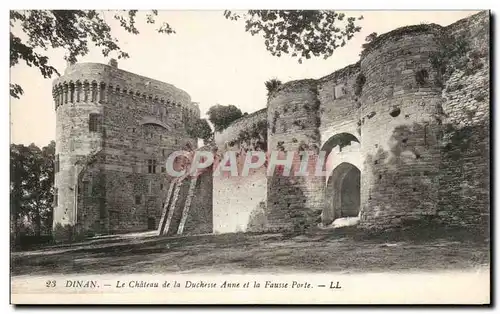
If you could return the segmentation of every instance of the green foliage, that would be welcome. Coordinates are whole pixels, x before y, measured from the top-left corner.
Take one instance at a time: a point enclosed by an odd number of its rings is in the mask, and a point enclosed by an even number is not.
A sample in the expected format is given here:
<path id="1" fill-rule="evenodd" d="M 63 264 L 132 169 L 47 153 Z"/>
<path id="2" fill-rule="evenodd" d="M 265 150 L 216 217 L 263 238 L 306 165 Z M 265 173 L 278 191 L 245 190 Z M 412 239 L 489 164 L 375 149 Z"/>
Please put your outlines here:
<path id="1" fill-rule="evenodd" d="M 262 35 L 265 41 L 266 49 L 274 56 L 280 57 L 283 54 L 288 54 L 294 57 L 298 58 L 298 62 L 302 63 L 303 58 L 308 59 L 321 56 L 325 59 L 329 58 L 337 48 L 345 46 L 347 42 L 362 28 L 354 23 L 364 17 L 358 17 L 346 16 L 346 14 L 330 10 L 249 10 L 248 12 L 241 14 L 228 11 L 223 12 L 226 19 L 237 20 L 241 19 L 245 21 L 245 30 L 252 35 Z"/>
<path id="2" fill-rule="evenodd" d="M 187 133 L 192 137 L 196 138 L 200 138 L 204 140 L 205 144 L 208 143 L 212 136 L 212 130 L 207 120 L 205 119 L 200 119 L 198 118 L 194 123 L 190 123 L 187 127 Z"/>
<path id="3" fill-rule="evenodd" d="M 243 115 L 240 109 L 233 105 L 229 105 L 225 106 L 218 104 L 213 106 L 209 109 L 207 113 L 209 121 L 213 124 L 216 132 L 220 132 L 227 128 L 231 123 L 238 119 L 242 117 Z"/>
<path id="4" fill-rule="evenodd" d="M 266 90 L 267 88 L 268 94 L 266 95 L 270 96 L 273 93 L 278 89 L 278 87 L 282 85 L 282 82 L 279 80 L 275 78 L 265 82 Z"/>
<path id="5" fill-rule="evenodd" d="M 14 234 L 18 235 L 23 229 L 25 233 L 32 233 L 36 235 L 50 232 L 52 227 L 53 201 L 54 165 L 55 143 L 53 140 L 49 145 L 41 149 L 33 144 L 26 146 L 19 144 L 11 144 L 10 149 L 10 189 L 11 221 L 13 224 Z"/>
<path id="6" fill-rule="evenodd" d="M 10 11 L 10 26 L 21 34 L 10 33 L 10 68 L 16 65 L 23 59 L 29 67 L 34 66 L 38 68 L 44 78 L 50 78 L 55 74 L 59 75 L 58 71 L 50 64 L 49 59 L 43 52 L 49 49 L 63 48 L 66 52 L 65 60 L 71 63 L 77 62 L 79 57 L 88 55 L 90 42 L 101 49 L 101 53 L 106 57 L 112 52 L 116 52 L 119 58 L 129 58 L 128 54 L 120 48 L 118 40 L 112 36 L 110 27 L 99 12 L 95 10 L 26 10 L 24 11 Z M 137 10 L 122 10 L 121 14 L 117 13 L 114 17 L 127 32 L 134 34 L 140 33 L 135 24 Z M 12 97 L 19 98 L 24 92 L 19 84 L 10 84 L 10 93 Z M 170 34 L 174 32 L 168 23 L 164 23 L 156 30 L 160 33 Z M 147 24 L 154 24 L 158 12 L 154 10 L 146 15 Z M 27 40 L 22 39 L 26 36 Z"/>

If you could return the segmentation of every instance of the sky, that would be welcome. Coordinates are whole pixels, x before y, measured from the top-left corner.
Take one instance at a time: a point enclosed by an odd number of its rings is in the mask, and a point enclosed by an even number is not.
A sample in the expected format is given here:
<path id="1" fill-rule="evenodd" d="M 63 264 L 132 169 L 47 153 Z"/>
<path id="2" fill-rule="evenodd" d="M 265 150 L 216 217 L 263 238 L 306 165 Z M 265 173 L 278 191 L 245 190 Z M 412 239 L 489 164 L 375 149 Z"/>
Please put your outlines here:
<path id="1" fill-rule="evenodd" d="M 475 13 L 475 11 L 348 11 L 347 15 L 365 17 L 357 23 L 363 28 L 347 45 L 335 51 L 332 57 L 326 60 L 320 58 L 305 60 L 301 65 L 295 59 L 288 56 L 274 57 L 266 50 L 263 38 L 244 32 L 244 23 L 225 20 L 222 11 L 160 11 L 156 22 L 167 21 L 177 34 L 168 35 L 155 32 L 156 25 L 146 24 L 143 11 L 138 15 L 137 24 L 140 34 L 132 35 L 123 30 L 113 18 L 114 11 L 101 11 L 111 26 L 112 33 L 119 41 L 120 47 L 130 55 L 129 59 L 118 60 L 118 68 L 172 84 L 190 94 L 192 101 L 199 103 L 202 118 L 211 106 L 217 104 L 238 106 L 243 112 L 251 113 L 266 106 L 266 97 L 265 81 L 275 77 L 283 82 L 299 79 L 322 77 L 357 61 L 366 37 L 373 32 L 381 34 L 402 26 L 424 23 L 434 23 L 444 26 Z M 21 144 L 34 143 L 39 146 L 44 146 L 55 139 L 55 111 L 51 92 L 53 79 L 44 79 L 38 69 L 26 66 L 23 61 L 11 69 L 11 82 L 23 86 L 24 93 L 19 100 L 11 97 L 10 108 L 11 142 Z M 63 49 L 43 51 L 49 57 L 49 61 L 62 74 L 66 66 Z M 92 46 L 87 56 L 79 58 L 79 62 L 95 62 L 107 64 L 112 55 L 104 58 L 98 48 Z M 18 28 L 13 28 L 13 33 L 20 34 Z"/>

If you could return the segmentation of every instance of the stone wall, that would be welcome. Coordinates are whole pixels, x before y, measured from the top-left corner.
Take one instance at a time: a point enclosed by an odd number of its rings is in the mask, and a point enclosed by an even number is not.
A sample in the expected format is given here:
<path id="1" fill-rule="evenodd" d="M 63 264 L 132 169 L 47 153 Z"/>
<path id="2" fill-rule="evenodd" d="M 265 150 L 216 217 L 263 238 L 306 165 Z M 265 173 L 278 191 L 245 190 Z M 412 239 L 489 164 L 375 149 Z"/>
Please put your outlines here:
<path id="1" fill-rule="evenodd" d="M 328 171 L 346 163 L 351 164 L 361 170 L 360 195 L 361 210 L 360 215 L 361 226 L 368 228 L 386 228 L 403 224 L 407 221 L 439 217 L 449 224 L 484 225 L 489 216 L 488 196 L 489 184 L 489 132 L 489 112 L 488 41 L 489 19 L 488 12 L 483 12 L 444 28 L 438 25 L 419 25 L 404 27 L 379 36 L 362 51 L 361 62 L 347 67 L 318 80 L 301 80 L 284 84 L 270 97 L 268 102 L 269 150 L 275 150 L 280 147 L 286 151 L 295 151 L 300 144 L 315 145 L 332 154 Z M 324 184 L 301 178 L 286 178 L 275 176 L 268 178 L 268 201 L 267 212 L 269 225 L 281 229 L 292 229 L 296 224 L 294 217 L 314 223 L 315 212 L 331 201 Z M 442 82 L 443 75 L 435 63 L 436 56 L 453 49 L 444 45 L 443 33 L 452 38 L 466 37 L 474 52 L 470 52 L 464 69 L 456 71 L 446 82 Z M 333 139 L 340 134 L 354 135 L 351 147 L 340 149 Z"/>
<path id="2" fill-rule="evenodd" d="M 187 235 L 204 234 L 209 234 L 213 232 L 213 226 L 214 216 L 212 208 L 213 196 L 213 180 L 211 171 L 206 171 L 200 176 L 198 178 L 184 229 L 182 233 Z"/>
<path id="3" fill-rule="evenodd" d="M 407 219 L 417 219 L 423 215 L 431 215 L 436 214 L 439 184 L 436 177 L 439 173 L 439 153 L 436 135 L 438 127 L 436 116 L 440 113 L 441 103 L 441 87 L 432 79 L 436 74 L 431 65 L 431 57 L 439 48 L 439 26 L 429 25 L 418 25 L 404 28 L 382 35 L 373 48 L 364 53 L 361 62 L 361 72 L 366 78 L 361 94 L 361 144 L 364 163 L 361 179 L 361 223 L 366 227 L 383 228 L 387 226 L 396 225 Z M 417 73 L 427 73 L 420 82 L 417 78 Z"/>
<path id="4" fill-rule="evenodd" d="M 266 121 L 267 117 L 267 108 L 262 109 L 241 118 L 235 121 L 223 131 L 215 133 L 215 142 L 217 146 L 221 149 L 227 149 L 230 142 L 236 140 L 240 132 L 251 128 L 253 124 L 255 124 L 261 121 Z"/>
<path id="5" fill-rule="evenodd" d="M 235 177 L 223 176 L 214 176 L 213 181 L 213 229 L 214 233 L 244 232 L 248 230 L 249 224 L 251 224 L 251 217 L 261 210 L 262 204 L 266 202 L 267 194 L 267 181 L 265 168 L 261 168 L 258 172 L 251 173 L 247 176 L 239 176 Z"/>
<path id="6" fill-rule="evenodd" d="M 268 151 L 281 151 L 294 153 L 294 165 L 299 162 L 299 149 L 301 148 L 311 153 L 319 151 L 321 143 L 319 128 L 321 121 L 319 109 L 320 103 L 318 96 L 318 83 L 314 80 L 291 81 L 280 86 L 269 98 L 268 103 Z M 296 229 L 301 230 L 319 219 L 324 205 L 324 178 L 312 176 L 300 177 L 283 175 L 276 171 L 268 179 L 268 194 L 267 202 L 268 222 L 270 230 Z M 313 154 L 311 160 L 317 157 Z"/>
<path id="7" fill-rule="evenodd" d="M 309 79 L 285 83 L 269 96 L 267 108 L 241 118 L 214 136 L 220 154 L 232 149 L 240 155 L 249 146 L 241 140 L 241 134 L 251 131 L 259 123 L 267 122 L 267 151 L 294 152 L 294 162 L 300 161 L 302 152 L 307 151 L 315 162 L 322 150 L 329 154 L 325 177 L 286 177 L 277 172 L 269 177 L 264 167 L 246 177 L 202 176 L 189 193 L 190 179 L 180 185 L 168 235 L 175 234 L 186 212 L 184 234 L 272 230 L 304 230 L 320 223 L 327 224 L 339 216 L 338 206 L 345 205 L 348 217 L 354 215 L 359 202 L 361 226 L 367 228 L 386 228 L 403 224 L 408 220 L 435 219 L 446 224 L 471 227 L 486 226 L 489 219 L 489 12 L 483 12 L 445 27 L 433 24 L 403 27 L 379 36 L 365 47 L 360 61 L 317 80 Z M 171 182 L 160 167 L 171 152 L 183 148 L 187 142 L 196 143 L 186 133 L 184 126 L 199 117 L 199 111 L 186 93 L 170 85 L 119 70 L 115 67 L 96 64 L 81 64 L 69 68 L 63 77 L 55 81 L 54 88 L 57 116 L 57 135 L 56 152 L 61 167 L 55 178 L 58 202 L 54 215 L 54 224 L 79 224 L 81 229 L 117 232 L 147 229 L 153 219 L 157 224 L 162 214 L 162 205 Z M 102 194 L 81 195 L 82 180 L 106 186 Z M 103 118 L 99 132 L 89 132 L 89 114 L 98 114 Z M 467 42 L 467 50 L 460 55 L 450 56 L 460 41 Z M 150 159 L 157 160 L 156 173 L 148 173 Z M 336 189 L 345 192 L 345 199 L 334 197 Z M 88 167 L 88 156 L 98 156 Z M 358 190 L 359 195 L 345 189 Z"/>
<path id="8" fill-rule="evenodd" d="M 162 207 L 171 178 L 167 176 L 164 165 L 169 153 L 181 149 L 189 142 L 196 148 L 196 139 L 188 137 L 185 126 L 199 118 L 199 108 L 192 103 L 188 94 L 171 85 L 130 73 L 109 65 L 87 63 L 70 66 L 61 78 L 54 81 L 53 91 L 57 117 L 56 154 L 59 158 L 60 170 L 56 175 L 58 202 L 54 212 L 54 224 L 78 225 L 82 232 L 110 233 L 146 230 L 159 223 Z M 87 157 L 98 153 L 100 157 L 89 170 L 84 167 Z M 99 180 L 94 180 L 92 175 L 77 176 L 82 169 L 91 172 L 93 168 L 99 169 Z M 75 188 L 90 184 L 91 195 L 75 194 Z M 96 196 L 98 190 L 104 191 Z"/>
<path id="9" fill-rule="evenodd" d="M 358 123 L 360 119 L 360 99 L 355 90 L 357 86 L 356 80 L 360 72 L 360 63 L 348 66 L 320 79 L 318 88 L 319 92 L 318 98 L 320 102 L 320 107 L 321 123 L 319 128 L 321 135 L 321 141 L 322 147 L 329 138 L 337 134 L 347 132 L 359 138 L 361 135 L 361 129 Z"/>
<path id="10" fill-rule="evenodd" d="M 449 224 L 474 228 L 480 225 L 482 233 L 489 234 L 490 204 L 490 94 L 489 40 L 490 28 L 488 11 L 485 11 L 470 18 L 459 21 L 446 28 L 446 32 L 453 35 L 453 40 L 465 40 L 468 47 L 467 53 L 456 62 L 447 65 L 448 70 L 453 69 L 453 73 L 445 83 L 442 95 L 444 100 L 443 105 L 444 114 L 441 147 L 441 156 L 439 200 L 439 219 Z"/>
<path id="11" fill-rule="evenodd" d="M 213 176 L 213 233 L 243 232 L 248 231 L 249 225 L 255 223 L 251 220 L 258 212 L 262 210 L 267 198 L 267 183 L 265 166 L 257 171 L 251 171 L 248 176 Z M 240 132 L 251 132 L 257 124 L 267 121 L 267 110 L 265 108 L 256 112 L 244 117 L 234 122 L 226 129 L 222 132 L 216 134 L 216 143 L 219 148 L 218 154 L 222 156 L 227 151 L 233 151 L 238 154 L 239 166 L 240 172 L 242 163 L 245 157 L 242 154 L 244 145 L 239 139 Z"/>

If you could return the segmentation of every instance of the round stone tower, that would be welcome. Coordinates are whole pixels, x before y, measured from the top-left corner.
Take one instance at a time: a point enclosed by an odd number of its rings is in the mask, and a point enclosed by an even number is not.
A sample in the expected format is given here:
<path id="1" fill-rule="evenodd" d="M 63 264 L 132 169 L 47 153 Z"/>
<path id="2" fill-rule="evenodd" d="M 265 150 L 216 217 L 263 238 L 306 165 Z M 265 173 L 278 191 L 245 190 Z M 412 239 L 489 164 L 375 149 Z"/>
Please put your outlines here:
<path id="1" fill-rule="evenodd" d="M 289 155 L 294 154 L 293 168 L 290 176 L 284 176 L 277 173 L 268 177 L 268 221 L 270 230 L 293 229 L 301 229 L 314 225 L 316 220 L 319 220 L 323 206 L 323 198 L 324 178 L 314 176 L 312 172 L 307 176 L 294 176 L 294 170 L 301 160 L 300 153 L 305 152 L 309 153 L 309 170 L 313 169 L 315 164 L 320 145 L 320 134 L 318 129 L 320 121 L 317 81 L 313 80 L 302 80 L 289 82 L 279 87 L 280 88 L 269 97 L 267 110 L 268 118 L 268 153 L 281 151 Z"/>
<path id="2" fill-rule="evenodd" d="M 196 147 L 196 140 L 188 135 L 185 126 L 199 118 L 200 112 L 187 93 L 169 84 L 118 69 L 117 60 L 112 60 L 108 65 L 93 63 L 83 63 L 69 66 L 63 76 L 54 81 L 53 87 L 56 115 L 55 205 L 54 210 L 54 229 L 76 233 L 110 233 L 156 229 L 160 217 L 164 198 L 170 178 L 165 173 L 165 160 L 172 151 L 181 149 L 189 142 Z"/>
<path id="3" fill-rule="evenodd" d="M 441 101 L 441 91 L 438 74 L 431 64 L 432 55 L 439 49 L 437 35 L 440 27 L 436 25 L 417 25 L 403 28 L 387 33 L 375 39 L 363 53 L 361 61 L 361 71 L 356 80 L 357 87 L 361 94 L 360 106 L 361 145 L 364 163 L 361 179 L 361 224 L 371 227 L 397 225 L 404 220 L 435 214 L 437 202 L 438 182 L 436 176 L 439 170 L 440 156 L 437 141 L 440 127 Z"/>

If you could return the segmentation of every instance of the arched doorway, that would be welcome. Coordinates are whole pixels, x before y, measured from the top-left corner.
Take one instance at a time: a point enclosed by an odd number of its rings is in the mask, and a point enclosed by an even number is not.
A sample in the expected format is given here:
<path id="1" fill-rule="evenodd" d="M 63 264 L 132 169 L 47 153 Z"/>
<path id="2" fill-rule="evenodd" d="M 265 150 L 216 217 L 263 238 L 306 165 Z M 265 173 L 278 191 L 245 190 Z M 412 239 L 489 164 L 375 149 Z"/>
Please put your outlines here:
<path id="1" fill-rule="evenodd" d="M 322 219 L 323 224 L 328 225 L 332 223 L 335 219 L 345 217 L 356 217 L 359 215 L 360 205 L 360 181 L 361 173 L 359 169 L 351 163 L 343 162 L 336 167 L 329 176 L 325 192 L 326 207 L 323 212 Z"/>

